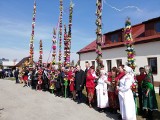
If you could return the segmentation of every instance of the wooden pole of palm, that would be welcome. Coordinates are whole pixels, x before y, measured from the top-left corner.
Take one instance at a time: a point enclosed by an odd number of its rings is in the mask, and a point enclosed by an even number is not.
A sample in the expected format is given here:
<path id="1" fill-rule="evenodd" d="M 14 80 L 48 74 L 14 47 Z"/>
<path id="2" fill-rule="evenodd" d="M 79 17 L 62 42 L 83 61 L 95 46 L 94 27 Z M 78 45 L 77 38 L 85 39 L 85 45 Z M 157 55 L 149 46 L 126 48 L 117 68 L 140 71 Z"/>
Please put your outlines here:
<path id="1" fill-rule="evenodd" d="M 36 1 L 34 1 L 34 7 L 33 11 L 32 24 L 32 31 L 30 41 L 30 53 L 29 64 L 29 68 L 32 68 L 33 67 L 33 63 L 34 51 L 34 32 L 35 24 L 36 10 Z"/>
<path id="2" fill-rule="evenodd" d="M 136 68 L 135 61 L 135 55 L 134 42 L 132 36 L 132 29 L 131 25 L 130 18 L 127 18 L 126 23 L 125 21 L 124 36 L 124 42 L 126 46 L 127 50 L 126 48 L 127 56 L 127 65 L 131 67 L 133 70 L 134 72 L 135 70 L 135 66 Z M 136 94 L 138 91 L 137 80 L 135 80 L 135 81 L 132 85 L 132 90 L 134 95 L 134 99 L 136 104 L 136 113 L 138 112 L 137 109 L 138 108 L 137 105 L 138 101 L 137 100 L 137 94 Z"/>
<path id="3" fill-rule="evenodd" d="M 66 66 L 70 66 L 70 62 L 71 52 L 71 45 L 72 31 L 71 33 L 72 29 L 72 22 L 73 8 L 74 4 L 72 2 L 72 0 L 71 0 L 69 10 L 69 23 L 68 28 L 69 26 L 68 30 L 67 43 L 66 49 L 67 47 L 66 54 Z"/>
<path id="4" fill-rule="evenodd" d="M 59 7 L 60 11 L 59 22 L 59 68 L 61 68 L 62 62 L 61 63 L 62 57 L 62 26 L 63 12 L 63 0 L 60 0 L 60 9 Z"/>
<path id="5" fill-rule="evenodd" d="M 43 51 L 42 40 L 40 40 L 39 45 L 39 66 L 42 67 L 42 63 L 43 65 L 42 60 Z"/>
<path id="6" fill-rule="evenodd" d="M 52 65 L 55 65 L 56 63 L 56 46 L 57 48 L 56 43 L 57 43 L 56 38 L 56 29 L 53 29 L 53 36 L 52 43 L 53 41 L 52 45 L 53 43 L 52 50 L 53 48 L 52 59 Z"/>
<path id="7" fill-rule="evenodd" d="M 68 45 L 67 36 L 67 32 L 66 25 L 64 25 L 64 66 L 68 65 L 67 64 L 67 52 L 68 48 L 67 50 Z"/>
<path id="8" fill-rule="evenodd" d="M 97 65 L 96 72 L 98 76 L 100 75 L 100 71 L 103 65 L 102 56 L 102 51 L 101 47 L 102 45 L 102 0 L 97 0 L 96 5 L 97 6 L 96 15 L 97 16 L 96 23 L 97 27 L 96 32 L 96 36 L 97 36 L 96 40 L 97 48 L 96 46 L 97 59 L 96 57 Z"/>

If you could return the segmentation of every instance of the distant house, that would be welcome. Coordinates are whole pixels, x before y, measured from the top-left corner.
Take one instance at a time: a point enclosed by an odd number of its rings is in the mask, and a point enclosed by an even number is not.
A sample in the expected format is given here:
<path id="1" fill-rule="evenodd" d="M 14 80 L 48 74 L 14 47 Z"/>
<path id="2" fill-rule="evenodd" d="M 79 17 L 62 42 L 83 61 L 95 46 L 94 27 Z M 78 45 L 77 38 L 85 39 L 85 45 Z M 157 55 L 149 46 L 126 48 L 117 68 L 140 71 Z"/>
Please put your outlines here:
<path id="1" fill-rule="evenodd" d="M 138 73 L 139 66 L 140 67 L 142 67 L 146 65 L 150 65 L 151 66 L 154 77 L 155 84 L 157 87 L 160 83 L 160 17 L 157 17 L 133 26 L 132 27 L 132 33 L 135 46 L 136 55 L 135 60 L 137 66 L 134 72 Z M 106 71 L 111 71 L 111 67 L 117 66 L 121 64 L 126 64 L 127 60 L 126 46 L 124 45 L 123 32 L 123 28 L 117 30 L 106 33 L 103 36 L 104 40 L 104 44 L 102 47 L 102 52 L 103 58 L 102 58 L 104 66 Z M 95 60 L 97 56 L 96 52 L 95 51 L 96 45 L 96 41 L 94 41 L 76 53 L 80 54 L 79 55 L 80 64 L 83 70 L 84 68 L 85 70 L 85 63 L 86 61 L 90 62 L 90 64 L 96 67 L 97 65 L 96 61 Z"/>
<path id="2" fill-rule="evenodd" d="M 31 57 L 25 57 L 14 66 L 17 67 L 21 70 L 24 66 L 28 66 L 29 62 L 29 58 Z"/>
<path id="3" fill-rule="evenodd" d="M 12 68 L 10 69 L 14 68 L 14 66 L 18 63 L 14 61 L 4 61 L 3 60 L 2 65 L 4 69 L 7 69 Z"/>
<path id="4" fill-rule="evenodd" d="M 15 60 L 11 61 L 8 59 L 3 58 L 1 59 L 0 60 L 0 68 L 7 69 L 13 69 L 16 63 L 17 65 L 17 63 Z"/>

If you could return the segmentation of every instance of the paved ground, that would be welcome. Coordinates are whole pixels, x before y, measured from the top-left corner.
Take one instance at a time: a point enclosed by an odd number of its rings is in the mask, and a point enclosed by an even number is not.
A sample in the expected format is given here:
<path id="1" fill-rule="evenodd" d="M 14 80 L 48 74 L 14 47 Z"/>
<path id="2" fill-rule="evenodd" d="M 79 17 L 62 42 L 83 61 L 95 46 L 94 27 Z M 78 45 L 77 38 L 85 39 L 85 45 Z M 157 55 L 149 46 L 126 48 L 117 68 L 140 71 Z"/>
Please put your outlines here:
<path id="1" fill-rule="evenodd" d="M 117 116 L 115 115 L 111 115 L 108 113 L 100 113 L 95 110 L 90 108 L 86 105 L 82 103 L 83 104 L 77 105 L 77 103 L 76 103 L 69 99 L 67 99 L 56 97 L 54 95 L 47 92 L 38 91 L 32 90 L 31 89 L 26 87 L 24 89 L 22 84 L 15 84 L 14 81 L 0 79 L 0 120 L 112 120 L 116 120 Z"/>

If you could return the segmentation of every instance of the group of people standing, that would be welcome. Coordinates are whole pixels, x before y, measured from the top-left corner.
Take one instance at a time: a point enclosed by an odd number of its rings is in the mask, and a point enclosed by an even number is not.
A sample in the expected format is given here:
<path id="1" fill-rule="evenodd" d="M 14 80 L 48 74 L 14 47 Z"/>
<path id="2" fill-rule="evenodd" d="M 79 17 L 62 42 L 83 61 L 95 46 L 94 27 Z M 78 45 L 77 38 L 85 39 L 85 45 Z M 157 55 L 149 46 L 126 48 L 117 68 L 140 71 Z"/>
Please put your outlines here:
<path id="1" fill-rule="evenodd" d="M 97 75 L 94 66 L 90 66 L 89 62 L 86 62 L 86 68 L 84 72 L 79 65 L 66 67 L 66 68 L 62 67 L 61 69 L 57 69 L 49 67 L 38 67 L 33 69 L 25 68 L 21 72 L 17 69 L 15 70 L 16 84 L 23 80 L 24 86 L 32 87 L 32 89 L 47 91 L 49 91 L 59 97 L 68 97 L 80 104 L 85 101 L 91 109 L 95 103 L 96 104 L 99 112 L 103 112 L 107 109 L 111 113 L 116 114 L 119 109 L 120 113 L 119 119 L 128 120 L 136 120 L 136 105 L 135 101 L 134 96 L 136 85 L 135 83 L 138 81 L 138 87 L 140 112 L 146 117 L 147 113 L 147 109 L 151 118 L 152 111 L 158 109 L 155 95 L 153 77 L 151 73 L 151 70 L 149 66 L 145 66 L 144 68 L 140 68 L 140 75 L 135 75 L 131 67 L 127 66 L 121 65 L 117 67 L 113 67 L 110 72 L 106 72 L 102 66 L 99 77 Z M 82 99 L 83 94 L 86 94 L 87 99 Z"/>
<path id="2" fill-rule="evenodd" d="M 13 77 L 13 73 L 13 72 L 15 72 L 10 69 L 1 69 L 0 67 L 0 79 L 3 79 L 7 77 Z"/>

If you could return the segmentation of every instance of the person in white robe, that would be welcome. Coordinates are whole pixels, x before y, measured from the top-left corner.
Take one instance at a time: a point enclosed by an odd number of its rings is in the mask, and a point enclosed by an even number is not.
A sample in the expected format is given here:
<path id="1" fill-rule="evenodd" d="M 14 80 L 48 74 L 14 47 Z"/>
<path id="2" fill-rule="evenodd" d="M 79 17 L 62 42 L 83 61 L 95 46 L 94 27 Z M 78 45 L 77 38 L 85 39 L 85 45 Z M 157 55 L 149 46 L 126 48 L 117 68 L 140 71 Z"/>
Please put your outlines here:
<path id="1" fill-rule="evenodd" d="M 107 76 L 105 74 L 105 70 L 101 70 L 100 73 L 100 78 L 98 79 L 98 83 L 96 87 L 97 101 L 97 107 L 99 108 L 99 112 L 103 112 L 105 110 L 103 109 L 109 106 L 108 97 L 107 85 L 106 80 L 107 82 Z"/>
<path id="2" fill-rule="evenodd" d="M 130 66 L 125 66 L 124 69 L 126 73 L 126 75 L 120 79 L 119 87 L 118 85 L 117 88 L 118 92 L 119 90 L 118 94 L 120 106 L 120 111 L 122 119 L 123 120 L 136 120 L 136 115 L 135 104 L 133 94 L 131 88 L 132 84 L 134 80 L 134 74 L 132 68 L 128 67 Z"/>

